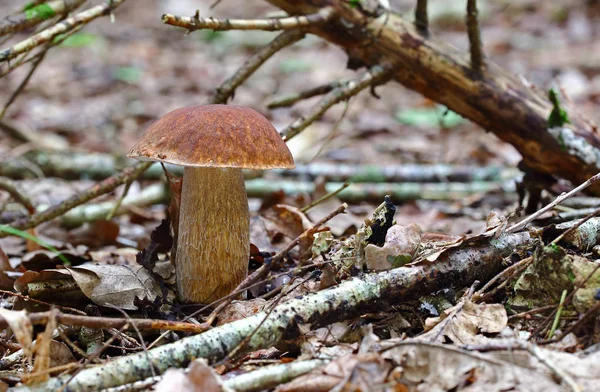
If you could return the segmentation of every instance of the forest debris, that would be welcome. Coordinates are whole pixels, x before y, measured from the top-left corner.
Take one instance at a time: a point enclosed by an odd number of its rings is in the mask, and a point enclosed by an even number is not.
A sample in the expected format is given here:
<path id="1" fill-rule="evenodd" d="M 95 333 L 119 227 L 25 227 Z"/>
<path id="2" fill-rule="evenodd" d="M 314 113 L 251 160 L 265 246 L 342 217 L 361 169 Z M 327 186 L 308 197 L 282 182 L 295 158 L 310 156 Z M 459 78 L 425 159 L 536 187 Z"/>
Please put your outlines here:
<path id="1" fill-rule="evenodd" d="M 96 304 L 102 306 L 112 306 L 127 310 L 137 310 L 136 299 L 154 302 L 161 294 L 161 287 L 150 272 L 141 265 L 134 266 L 118 265 L 99 265 L 87 264 L 82 266 L 67 268 L 84 294 Z"/>
<path id="2" fill-rule="evenodd" d="M 170 369 L 166 371 L 161 380 L 155 385 L 154 390 L 158 392 L 169 392 L 173 391 L 186 392 L 195 392 L 199 391 L 206 392 L 233 392 L 233 390 L 223 385 L 219 377 L 212 368 L 208 365 L 206 360 L 201 358 L 195 360 L 189 365 L 187 375 L 183 370 L 175 369 Z"/>
<path id="3" fill-rule="evenodd" d="M 387 232 L 385 239 L 385 243 L 382 247 L 371 244 L 367 244 L 365 248 L 365 263 L 368 270 L 380 271 L 400 267 L 412 261 L 421 243 L 421 228 L 417 225 L 413 223 L 407 226 L 393 225 Z"/>
<path id="4" fill-rule="evenodd" d="M 28 362 L 31 362 L 33 355 L 33 347 L 32 342 L 33 326 L 29 319 L 25 310 L 19 311 L 8 310 L 0 306 L 0 314 L 6 321 L 15 335 L 15 337 L 23 351 L 24 356 Z"/>
<path id="5" fill-rule="evenodd" d="M 484 344 L 489 338 L 482 334 L 496 334 L 501 332 L 507 325 L 508 320 L 506 311 L 502 304 L 476 304 L 466 298 L 463 305 L 459 304 L 452 308 L 445 310 L 443 314 L 439 317 L 427 319 L 425 325 L 426 333 L 421 335 L 416 339 L 440 343 L 445 343 L 447 339 L 458 345 L 475 344 Z M 452 318 L 448 323 L 442 322 L 451 316 Z M 455 312 L 459 306 L 463 307 L 454 315 Z"/>

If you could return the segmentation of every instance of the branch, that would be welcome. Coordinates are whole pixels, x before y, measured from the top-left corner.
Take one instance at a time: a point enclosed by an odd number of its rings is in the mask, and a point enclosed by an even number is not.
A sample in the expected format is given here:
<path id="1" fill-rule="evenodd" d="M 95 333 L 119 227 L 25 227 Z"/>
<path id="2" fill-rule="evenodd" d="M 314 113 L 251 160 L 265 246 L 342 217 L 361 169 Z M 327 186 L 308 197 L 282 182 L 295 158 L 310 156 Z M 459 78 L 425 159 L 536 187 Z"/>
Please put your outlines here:
<path id="1" fill-rule="evenodd" d="M 240 85 L 274 54 L 285 47 L 295 43 L 302 39 L 305 34 L 300 30 L 284 31 L 273 40 L 251 56 L 236 72 L 219 87 L 215 91 L 215 93 L 211 101 L 214 103 L 227 103 L 227 99 L 234 94 L 236 88 Z"/>
<path id="2" fill-rule="evenodd" d="M 0 189 L 5 191 L 16 201 L 26 208 L 29 213 L 31 214 L 35 212 L 35 208 L 28 197 L 24 195 L 16 188 L 13 183 L 2 178 L 0 178 Z"/>
<path id="3" fill-rule="evenodd" d="M 477 2 L 476 0 L 467 0 L 467 10 L 466 21 L 469 40 L 471 60 L 471 67 L 476 76 L 481 76 L 484 64 L 484 57 L 482 47 L 478 17 Z"/>
<path id="4" fill-rule="evenodd" d="M 83 192 L 75 195 L 61 203 L 42 212 L 37 213 L 27 218 L 21 219 L 11 224 L 10 227 L 21 230 L 31 228 L 55 218 L 74 208 L 91 200 L 99 196 L 109 192 L 133 178 L 136 178 L 144 172 L 153 162 L 141 162 L 130 167 L 119 173 L 102 181 Z M 0 233 L 0 238 L 6 237 L 8 233 Z"/>
<path id="5" fill-rule="evenodd" d="M 346 80 L 339 80 L 323 85 L 317 87 L 287 96 L 276 99 L 267 104 L 267 108 L 271 109 L 283 107 L 289 107 L 302 100 L 314 97 L 314 96 L 326 94 L 335 89 L 343 86 L 349 82 Z"/>
<path id="6" fill-rule="evenodd" d="M 297 298 L 292 298 L 274 308 L 267 320 L 265 312 L 216 327 L 201 334 L 189 337 L 148 351 L 114 359 L 100 366 L 85 369 L 78 373 L 69 384 L 67 390 L 71 392 L 93 390 L 131 383 L 152 376 L 151 367 L 162 373 L 171 367 L 184 367 L 194 358 L 206 358 L 211 362 L 219 361 L 260 326 L 243 351 L 249 352 L 263 348 L 272 347 L 284 339 L 294 339 L 302 334 L 300 326 L 310 324 L 312 329 L 357 316 L 366 312 L 375 312 L 387 309 L 396 303 L 415 299 L 449 286 L 470 286 L 476 278 L 484 281 L 496 275 L 503 267 L 503 258 L 509 256 L 518 246 L 530 246 L 536 241 L 524 232 L 500 237 L 492 241 L 485 240 L 450 250 L 441 255 L 435 263 L 423 263 L 374 274 L 367 274 L 361 279 L 353 278 L 331 288 Z M 64 385 L 70 376 L 56 377 L 35 386 L 12 388 L 14 392 L 32 391 L 32 387 L 37 391 L 56 391 Z"/>
<path id="7" fill-rule="evenodd" d="M 163 23 L 187 29 L 189 32 L 200 29 L 210 29 L 215 31 L 232 30 L 262 30 L 271 31 L 297 29 L 311 26 L 324 24 L 334 18 L 336 14 L 332 7 L 325 7 L 315 13 L 307 15 L 302 15 L 280 18 L 258 19 L 232 19 L 200 18 L 198 10 L 193 17 L 186 17 L 167 14 L 163 14 L 162 19 Z"/>
<path id="8" fill-rule="evenodd" d="M 327 110 L 335 104 L 345 100 L 357 94 L 365 88 L 383 83 L 388 80 L 391 75 L 393 69 L 392 65 L 387 64 L 385 65 L 377 65 L 362 74 L 356 79 L 348 81 L 346 84 L 333 90 L 320 101 L 307 115 L 300 118 L 295 121 L 282 131 L 283 138 L 286 142 L 298 134 L 316 120 L 320 119 Z"/>
<path id="9" fill-rule="evenodd" d="M 36 47 L 50 41 L 56 36 L 67 32 L 80 25 L 85 24 L 99 17 L 107 15 L 127 0 L 109 0 L 103 4 L 91 8 L 52 26 L 16 44 L 12 47 L 0 51 L 0 62 L 9 60 L 14 58 L 18 55 L 27 52 Z"/>
<path id="10" fill-rule="evenodd" d="M 40 4 L 34 4 L 26 8 L 23 12 L 16 15 L 9 15 L 0 22 L 0 36 L 18 32 L 34 26 L 57 15 L 67 14 L 81 5 L 86 0 L 54 0 Z"/>

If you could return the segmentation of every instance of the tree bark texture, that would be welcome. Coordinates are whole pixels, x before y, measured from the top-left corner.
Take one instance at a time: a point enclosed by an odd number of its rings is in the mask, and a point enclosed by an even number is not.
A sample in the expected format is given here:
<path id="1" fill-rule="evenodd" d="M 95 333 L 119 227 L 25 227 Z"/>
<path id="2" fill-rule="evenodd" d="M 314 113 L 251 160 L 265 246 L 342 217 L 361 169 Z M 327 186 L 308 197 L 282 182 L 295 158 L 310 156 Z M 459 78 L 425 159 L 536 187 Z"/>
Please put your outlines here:
<path id="1" fill-rule="evenodd" d="M 513 145 L 522 154 L 525 165 L 534 170 L 566 179 L 575 184 L 579 184 L 600 171 L 600 139 L 595 126 L 569 113 L 573 124 L 560 128 L 549 129 L 547 121 L 552 105 L 543 93 L 533 88 L 487 60 L 480 76 L 471 70 L 469 53 L 463 52 L 429 36 L 423 36 L 413 24 L 403 19 L 400 15 L 380 6 L 376 0 L 364 0 L 354 7 L 344 0 L 267 0 L 292 15 L 316 12 L 320 7 L 333 6 L 340 17 L 323 26 L 312 26 L 309 31 L 343 48 L 349 56 L 349 66 L 354 68 L 358 65 L 370 66 L 390 62 L 396 65 L 393 77 L 396 81 L 451 109 L 497 135 L 501 139 Z M 591 193 L 600 195 L 600 185 L 589 187 Z"/>

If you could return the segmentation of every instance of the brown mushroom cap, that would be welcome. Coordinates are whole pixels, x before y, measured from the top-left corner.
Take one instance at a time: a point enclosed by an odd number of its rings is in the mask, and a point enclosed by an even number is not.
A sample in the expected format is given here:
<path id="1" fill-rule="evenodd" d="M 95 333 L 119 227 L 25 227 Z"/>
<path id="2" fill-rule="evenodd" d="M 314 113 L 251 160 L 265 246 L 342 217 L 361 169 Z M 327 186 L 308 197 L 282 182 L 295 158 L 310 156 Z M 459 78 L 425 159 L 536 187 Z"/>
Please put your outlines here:
<path id="1" fill-rule="evenodd" d="M 128 156 L 139 160 L 164 162 L 182 166 L 209 167 L 227 167 L 261 169 L 286 168 L 290 169 L 295 167 L 291 153 L 277 131 L 266 118 L 255 110 L 245 107 L 225 105 L 201 105 L 181 108 L 168 113 L 151 125 L 145 132 L 138 143 L 129 151 Z"/>

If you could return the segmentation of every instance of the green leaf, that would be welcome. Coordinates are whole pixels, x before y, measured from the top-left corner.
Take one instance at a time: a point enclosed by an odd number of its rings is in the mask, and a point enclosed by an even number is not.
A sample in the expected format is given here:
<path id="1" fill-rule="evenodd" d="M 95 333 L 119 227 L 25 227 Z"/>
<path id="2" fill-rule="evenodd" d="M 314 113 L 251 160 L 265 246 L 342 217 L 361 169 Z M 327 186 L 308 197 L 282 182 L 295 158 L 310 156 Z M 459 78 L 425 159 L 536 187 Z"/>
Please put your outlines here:
<path id="1" fill-rule="evenodd" d="M 25 9 L 25 15 L 27 20 L 34 18 L 38 18 L 42 20 L 48 19 L 56 15 L 55 11 L 47 4 L 40 4 L 36 6 L 30 7 Z"/>
<path id="2" fill-rule="evenodd" d="M 350 7 L 355 8 L 359 5 L 361 0 L 350 0 L 348 1 L 350 6 Z"/>
<path id="3" fill-rule="evenodd" d="M 18 236 L 25 239 L 32 241 L 43 247 L 56 254 L 63 263 L 65 265 L 70 266 L 71 264 L 69 260 L 61 253 L 56 248 L 35 236 L 32 235 L 24 231 L 16 229 L 6 225 L 0 225 L 0 231 L 8 234 Z"/>
<path id="4" fill-rule="evenodd" d="M 548 93 L 548 97 L 552 104 L 553 108 L 548 118 L 548 128 L 561 127 L 567 123 L 571 123 L 565 110 L 561 107 L 558 95 L 554 89 L 550 89 Z"/>
<path id="5" fill-rule="evenodd" d="M 465 122 L 465 120 L 459 115 L 443 106 L 436 106 L 438 107 L 426 108 L 416 108 L 400 111 L 395 114 L 395 117 L 397 121 L 403 124 L 414 126 L 435 127 L 441 126 L 445 128 L 453 128 Z"/>
<path id="6" fill-rule="evenodd" d="M 394 256 L 388 255 L 386 259 L 392 266 L 392 268 L 398 268 L 403 266 L 411 262 L 413 257 L 409 254 L 401 254 L 397 256 Z"/>
<path id="7" fill-rule="evenodd" d="M 99 41 L 99 36 L 90 33 L 80 32 L 71 35 L 66 38 L 60 45 L 63 47 L 73 47 L 71 48 L 83 47 L 91 45 Z M 57 42 L 64 38 L 64 34 L 62 34 L 55 37 L 53 42 Z"/>

